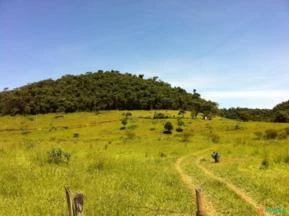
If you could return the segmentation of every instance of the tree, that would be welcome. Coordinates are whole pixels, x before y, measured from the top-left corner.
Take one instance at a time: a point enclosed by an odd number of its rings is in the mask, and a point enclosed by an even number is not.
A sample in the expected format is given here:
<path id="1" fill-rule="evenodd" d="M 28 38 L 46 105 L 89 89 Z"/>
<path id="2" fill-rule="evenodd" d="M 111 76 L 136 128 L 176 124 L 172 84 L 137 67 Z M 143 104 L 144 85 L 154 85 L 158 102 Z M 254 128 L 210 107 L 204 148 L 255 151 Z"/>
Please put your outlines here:
<path id="1" fill-rule="evenodd" d="M 277 122 L 289 122 L 289 112 L 284 111 L 280 110 L 279 110 L 275 112 L 274 115 L 274 121 Z"/>

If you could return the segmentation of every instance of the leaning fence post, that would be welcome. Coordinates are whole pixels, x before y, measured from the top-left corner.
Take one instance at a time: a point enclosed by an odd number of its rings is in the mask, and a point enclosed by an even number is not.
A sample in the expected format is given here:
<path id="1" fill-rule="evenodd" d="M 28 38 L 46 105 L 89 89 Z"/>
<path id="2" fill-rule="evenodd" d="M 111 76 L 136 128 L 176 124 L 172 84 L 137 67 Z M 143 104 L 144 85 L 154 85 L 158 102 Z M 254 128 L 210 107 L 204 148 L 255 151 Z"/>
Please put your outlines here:
<path id="1" fill-rule="evenodd" d="M 65 187 L 66 198 L 67 202 L 68 212 L 68 216 L 73 216 L 72 205 L 70 191 L 68 187 Z"/>
<path id="2" fill-rule="evenodd" d="M 84 195 L 81 193 L 76 193 L 76 194 L 73 200 L 73 208 L 74 216 L 84 216 Z"/>
<path id="3" fill-rule="evenodd" d="M 196 216 L 205 216 L 205 214 L 203 202 L 202 189 L 199 188 L 195 190 L 196 192 L 196 201 L 197 209 Z"/>

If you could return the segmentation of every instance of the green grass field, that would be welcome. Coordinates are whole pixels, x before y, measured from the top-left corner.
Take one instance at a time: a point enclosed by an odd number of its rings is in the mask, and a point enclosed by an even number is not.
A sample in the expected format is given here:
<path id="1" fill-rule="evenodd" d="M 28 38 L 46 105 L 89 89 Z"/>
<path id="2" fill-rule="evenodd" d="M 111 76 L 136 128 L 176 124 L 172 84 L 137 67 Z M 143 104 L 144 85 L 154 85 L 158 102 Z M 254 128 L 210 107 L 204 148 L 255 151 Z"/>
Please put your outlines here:
<path id="1" fill-rule="evenodd" d="M 274 139 L 257 138 L 256 133 L 272 128 L 278 131 L 285 131 L 289 124 L 253 122 L 239 122 L 217 117 L 210 121 L 200 119 L 190 119 L 190 114 L 186 112 L 184 120 L 184 131 L 179 133 L 174 130 L 171 135 L 161 133 L 165 122 L 170 121 L 176 126 L 178 111 L 160 111 L 169 115 L 171 119 L 151 119 L 155 111 L 133 111 L 125 130 L 120 130 L 123 111 L 104 111 L 95 113 L 53 114 L 30 116 L 0 117 L 0 212 L 0 216 L 29 215 L 67 215 L 64 186 L 69 186 L 73 192 L 81 191 L 85 196 L 85 214 L 89 216 L 104 215 L 195 215 L 196 208 L 193 192 L 183 180 L 175 166 L 177 159 L 186 156 L 180 165 L 184 173 L 190 177 L 191 185 L 203 188 L 208 207 L 208 215 L 235 215 L 242 216 L 261 215 L 253 204 L 268 210 L 284 208 L 287 213 L 282 215 L 289 215 L 289 138 L 279 136 Z M 48 154 L 56 147 L 71 155 L 69 161 L 59 162 Z M 221 163 L 213 163 L 211 155 L 213 151 L 221 152 Z"/>

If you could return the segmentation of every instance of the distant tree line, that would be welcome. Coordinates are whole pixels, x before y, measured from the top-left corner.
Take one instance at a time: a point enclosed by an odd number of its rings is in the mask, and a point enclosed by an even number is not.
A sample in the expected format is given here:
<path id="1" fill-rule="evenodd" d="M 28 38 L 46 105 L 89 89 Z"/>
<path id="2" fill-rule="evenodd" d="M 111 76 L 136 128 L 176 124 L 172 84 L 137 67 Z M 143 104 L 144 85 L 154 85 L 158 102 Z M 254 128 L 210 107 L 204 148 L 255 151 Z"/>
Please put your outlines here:
<path id="1" fill-rule="evenodd" d="M 235 119 L 245 121 L 261 121 L 282 122 L 289 122 L 289 100 L 276 105 L 273 109 L 259 109 L 241 108 L 237 108 L 221 109 L 220 112 L 221 116 L 225 117 L 226 118 Z"/>
<path id="2" fill-rule="evenodd" d="M 197 115 L 199 113 L 214 114 L 218 111 L 216 103 L 202 99 L 198 93 L 194 89 L 194 93 L 189 93 L 179 87 L 172 87 L 171 85 L 160 80 L 156 77 L 145 79 L 143 75 L 133 75 L 129 73 L 122 74 L 118 71 L 104 71 L 100 70 L 96 72 L 90 72 L 80 75 L 66 75 L 56 80 L 49 79 L 33 83 L 11 90 L 6 89 L 0 92 L 0 114 L 5 115 L 30 114 L 39 114 L 61 112 L 93 111 L 102 110 L 139 110 L 162 109 L 175 109 L 190 110 Z"/>

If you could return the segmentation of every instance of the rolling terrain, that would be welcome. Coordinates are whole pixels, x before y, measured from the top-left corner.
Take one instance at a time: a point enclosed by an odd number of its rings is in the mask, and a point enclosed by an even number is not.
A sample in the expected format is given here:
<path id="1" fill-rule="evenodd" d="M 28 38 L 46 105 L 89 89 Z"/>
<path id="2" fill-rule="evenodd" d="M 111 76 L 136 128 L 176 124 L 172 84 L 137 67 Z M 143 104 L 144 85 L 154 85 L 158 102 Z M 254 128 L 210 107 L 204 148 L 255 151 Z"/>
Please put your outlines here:
<path id="1" fill-rule="evenodd" d="M 205 194 L 207 215 L 274 215 L 267 212 L 274 208 L 289 211 L 289 146 L 288 123 L 243 122 L 217 117 L 210 120 L 203 120 L 201 116 L 192 120 L 189 111 L 180 116 L 178 111 L 140 111 L 129 111 L 131 115 L 127 115 L 127 111 L 113 111 L 83 112 L 67 114 L 56 113 L 52 114 L 19 116 L 0 116 L 0 173 L 0 216 L 29 215 L 67 215 L 64 186 L 70 186 L 72 191 L 82 191 L 85 196 L 85 215 L 195 215 L 195 206 L 194 187 L 201 187 Z M 211 157 L 212 151 L 218 151 L 221 155 L 221 163 L 214 163 Z M 164 124 L 169 121 L 172 123 L 174 128 L 171 134 L 164 134 Z M 166 119 L 153 119 L 154 112 L 160 112 L 170 117 Z M 179 117 L 183 120 L 182 132 L 176 132 Z M 128 123 L 124 126 L 121 121 L 126 117 Z M 269 136 L 273 129 L 277 135 Z M 263 212 L 259 214 L 260 208 L 264 208 Z"/>

